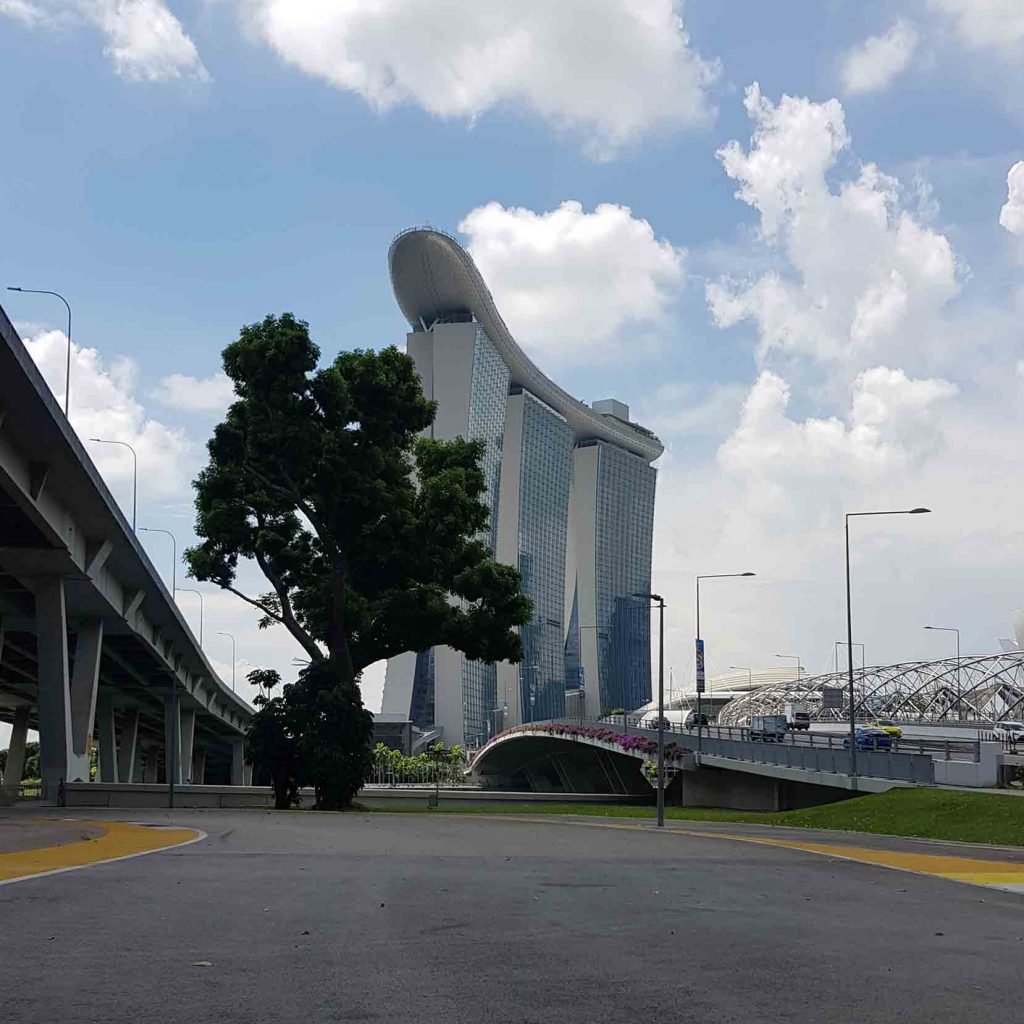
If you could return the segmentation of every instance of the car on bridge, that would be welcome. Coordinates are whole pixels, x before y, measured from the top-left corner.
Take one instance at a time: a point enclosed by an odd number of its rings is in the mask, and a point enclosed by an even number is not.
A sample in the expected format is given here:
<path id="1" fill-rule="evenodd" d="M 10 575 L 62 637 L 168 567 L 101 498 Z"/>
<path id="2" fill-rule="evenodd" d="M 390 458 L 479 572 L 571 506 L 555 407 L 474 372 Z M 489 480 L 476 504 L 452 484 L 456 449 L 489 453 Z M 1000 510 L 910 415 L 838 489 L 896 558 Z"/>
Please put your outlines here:
<path id="1" fill-rule="evenodd" d="M 857 727 L 855 731 L 856 748 L 860 750 L 892 750 L 893 737 L 883 729 L 869 726 L 867 727 Z M 851 739 L 847 735 L 844 739 L 844 748 L 849 749 Z"/>
<path id="2" fill-rule="evenodd" d="M 898 724 L 891 720 L 887 719 L 879 719 L 870 723 L 872 728 L 881 729 L 894 739 L 900 739 L 903 735 L 903 730 Z"/>
<path id="3" fill-rule="evenodd" d="M 997 739 L 1009 742 L 1011 746 L 1024 745 L 1024 722 L 1006 720 L 995 722 L 991 730 Z"/>

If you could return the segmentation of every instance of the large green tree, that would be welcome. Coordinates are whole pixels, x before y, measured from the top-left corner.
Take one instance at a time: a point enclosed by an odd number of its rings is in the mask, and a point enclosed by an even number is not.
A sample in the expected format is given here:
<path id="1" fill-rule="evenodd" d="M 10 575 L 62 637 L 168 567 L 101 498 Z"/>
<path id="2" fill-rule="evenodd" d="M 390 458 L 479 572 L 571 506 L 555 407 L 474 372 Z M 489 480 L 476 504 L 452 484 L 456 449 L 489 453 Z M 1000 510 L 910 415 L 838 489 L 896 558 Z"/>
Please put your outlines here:
<path id="1" fill-rule="evenodd" d="M 370 769 L 370 716 L 363 710 L 357 681 L 364 667 L 400 652 L 446 644 L 482 661 L 521 660 L 521 646 L 515 628 L 528 622 L 530 611 L 516 569 L 494 562 L 483 538 L 488 524 L 481 442 L 458 439 L 444 443 L 420 435 L 433 421 L 436 405 L 425 398 L 411 359 L 396 349 L 342 352 L 329 366 L 318 368 L 320 354 L 304 323 L 288 313 L 242 328 L 239 339 L 224 350 L 223 364 L 237 397 L 208 443 L 209 463 L 195 482 L 198 544 L 186 552 L 191 575 L 235 593 L 259 610 L 262 626 L 281 624 L 303 648 L 311 664 L 285 694 L 307 709 L 308 721 L 298 744 L 322 807 L 347 805 Z M 249 595 L 236 584 L 239 559 L 253 560 L 269 583 L 270 591 Z"/>

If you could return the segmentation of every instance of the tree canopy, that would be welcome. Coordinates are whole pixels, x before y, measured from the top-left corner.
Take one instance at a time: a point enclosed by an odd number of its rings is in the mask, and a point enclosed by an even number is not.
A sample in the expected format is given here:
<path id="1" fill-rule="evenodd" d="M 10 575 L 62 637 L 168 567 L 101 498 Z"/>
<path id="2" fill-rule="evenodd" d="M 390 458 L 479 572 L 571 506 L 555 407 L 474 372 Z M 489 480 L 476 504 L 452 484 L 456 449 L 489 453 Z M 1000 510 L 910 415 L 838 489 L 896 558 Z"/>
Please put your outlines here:
<path id="1" fill-rule="evenodd" d="M 348 729 L 344 708 L 326 695 L 333 686 L 355 690 L 343 696 L 362 712 L 356 681 L 364 667 L 398 653 L 447 644 L 482 662 L 522 659 L 517 627 L 529 621 L 530 603 L 520 592 L 519 572 L 492 559 L 484 537 L 488 523 L 482 442 L 462 439 L 439 441 L 421 435 L 433 422 L 436 405 L 425 398 L 411 358 L 395 349 L 342 351 L 330 365 L 318 369 L 320 351 L 310 338 L 307 324 L 286 313 L 246 327 L 222 355 L 236 398 L 208 444 L 209 462 L 195 482 L 198 544 L 185 552 L 192 576 L 232 591 L 259 611 L 261 626 L 282 625 L 302 647 L 311 663 L 299 680 L 316 706 L 320 733 Z M 272 589 L 251 595 L 236 585 L 239 559 L 254 560 Z"/>

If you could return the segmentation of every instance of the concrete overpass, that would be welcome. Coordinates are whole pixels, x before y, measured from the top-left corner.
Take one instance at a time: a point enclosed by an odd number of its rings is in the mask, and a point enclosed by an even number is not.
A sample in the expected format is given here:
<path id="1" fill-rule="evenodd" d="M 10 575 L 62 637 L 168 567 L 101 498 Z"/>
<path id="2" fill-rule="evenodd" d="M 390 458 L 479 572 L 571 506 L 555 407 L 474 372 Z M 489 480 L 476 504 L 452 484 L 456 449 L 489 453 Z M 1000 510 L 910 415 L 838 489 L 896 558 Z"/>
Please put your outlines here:
<path id="1" fill-rule="evenodd" d="M 849 777 L 849 755 L 840 743 L 779 743 L 753 742 L 741 736 L 703 736 L 699 755 L 695 733 L 674 730 L 665 734 L 669 800 L 689 806 L 710 806 L 757 810 L 779 810 L 827 802 L 855 793 L 879 792 L 896 787 L 935 784 L 935 759 L 930 754 L 858 751 L 859 777 Z M 471 766 L 472 774 L 488 788 L 541 792 L 638 794 L 653 791 L 642 770 L 643 763 L 656 760 L 658 730 L 635 725 L 619 725 L 606 721 L 575 722 L 555 721 L 521 725 L 497 735 L 476 754 Z"/>
<path id="2" fill-rule="evenodd" d="M 89 746 L 98 745 L 99 779 L 108 782 L 187 780 L 242 784 L 245 778 L 241 743 L 253 710 L 218 678 L 7 317 L 0 308 L 0 719 L 13 725 L 4 789 L 20 780 L 27 730 L 38 729 L 44 797 L 55 799 L 62 781 L 89 780 Z"/>

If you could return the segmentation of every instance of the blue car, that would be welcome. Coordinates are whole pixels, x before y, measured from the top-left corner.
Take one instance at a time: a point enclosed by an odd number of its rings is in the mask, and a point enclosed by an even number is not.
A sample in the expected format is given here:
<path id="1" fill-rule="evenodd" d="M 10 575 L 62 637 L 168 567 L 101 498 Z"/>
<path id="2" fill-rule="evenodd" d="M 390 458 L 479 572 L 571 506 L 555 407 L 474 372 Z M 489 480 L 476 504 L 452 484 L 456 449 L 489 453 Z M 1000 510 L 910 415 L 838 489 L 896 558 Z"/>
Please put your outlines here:
<path id="1" fill-rule="evenodd" d="M 857 749 L 862 750 L 892 750 L 893 737 L 883 729 L 872 727 L 858 727 L 855 731 L 855 737 Z M 849 749 L 850 741 L 848 735 L 844 740 L 844 748 Z"/>

